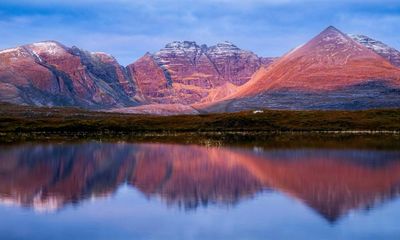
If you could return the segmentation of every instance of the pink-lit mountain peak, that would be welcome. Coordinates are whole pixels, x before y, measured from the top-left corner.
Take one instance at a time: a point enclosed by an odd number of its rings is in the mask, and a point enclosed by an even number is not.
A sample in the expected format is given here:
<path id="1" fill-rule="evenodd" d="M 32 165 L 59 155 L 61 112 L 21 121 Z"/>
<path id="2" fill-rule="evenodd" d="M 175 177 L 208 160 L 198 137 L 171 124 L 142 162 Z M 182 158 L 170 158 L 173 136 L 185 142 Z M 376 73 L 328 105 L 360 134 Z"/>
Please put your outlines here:
<path id="1" fill-rule="evenodd" d="M 334 27 L 330 26 L 304 45 L 293 50 L 284 56 L 273 65 L 264 75 L 264 77 L 252 79 L 249 83 L 243 86 L 243 89 L 251 90 L 252 86 L 259 86 L 251 91 L 253 92 L 264 91 L 272 87 L 278 87 L 314 89 L 325 89 L 335 87 L 340 87 L 355 83 L 353 80 L 370 79 L 389 79 L 399 74 L 399 71 L 386 60 L 374 52 L 354 40 Z M 263 85 L 262 89 L 259 85 Z"/>
<path id="2" fill-rule="evenodd" d="M 210 111 L 235 111 L 262 108 L 289 109 L 366 109 L 373 107 L 392 106 L 397 107 L 398 96 L 392 95 L 400 85 L 400 69 L 372 50 L 333 27 L 328 27 L 305 44 L 294 49 L 273 63 L 268 69 L 262 68 L 245 84 L 239 87 L 236 92 L 209 106 L 199 106 Z M 370 101 L 372 95 L 375 101 Z"/>
<path id="3" fill-rule="evenodd" d="M 319 41 L 319 43 L 329 43 L 344 44 L 349 42 L 349 37 L 336 28 L 332 26 L 329 26 L 314 38 L 314 39 Z"/>
<path id="4" fill-rule="evenodd" d="M 377 54 L 369 50 L 369 49 L 355 41 L 347 35 L 343 33 L 339 30 L 332 26 L 330 26 L 324 30 L 308 42 L 287 54 L 286 56 L 289 57 L 305 56 L 310 57 L 316 62 L 326 62 L 333 64 L 347 64 L 350 58 L 380 58 Z"/>

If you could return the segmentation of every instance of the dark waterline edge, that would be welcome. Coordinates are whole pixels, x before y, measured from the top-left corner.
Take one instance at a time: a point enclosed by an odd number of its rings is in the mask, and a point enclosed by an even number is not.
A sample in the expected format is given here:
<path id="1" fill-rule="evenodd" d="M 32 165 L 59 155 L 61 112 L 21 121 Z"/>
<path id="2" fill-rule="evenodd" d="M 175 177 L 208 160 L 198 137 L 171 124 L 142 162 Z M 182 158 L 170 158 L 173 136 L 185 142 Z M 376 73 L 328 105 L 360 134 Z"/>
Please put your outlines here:
<path id="1" fill-rule="evenodd" d="M 353 130 L 351 131 L 201 131 L 195 132 L 187 131 L 139 132 L 106 131 L 90 132 L 81 131 L 77 132 L 47 131 L 27 132 L 0 132 L 0 144 L 5 145 L 32 142 L 31 143 L 59 142 L 59 143 L 97 141 L 104 142 L 150 143 L 194 144 L 205 146 L 240 146 L 253 147 L 257 146 L 267 148 L 297 148 L 301 147 L 310 148 L 319 147 L 328 148 L 381 149 L 387 149 L 400 150 L 400 131 L 385 131 Z"/>

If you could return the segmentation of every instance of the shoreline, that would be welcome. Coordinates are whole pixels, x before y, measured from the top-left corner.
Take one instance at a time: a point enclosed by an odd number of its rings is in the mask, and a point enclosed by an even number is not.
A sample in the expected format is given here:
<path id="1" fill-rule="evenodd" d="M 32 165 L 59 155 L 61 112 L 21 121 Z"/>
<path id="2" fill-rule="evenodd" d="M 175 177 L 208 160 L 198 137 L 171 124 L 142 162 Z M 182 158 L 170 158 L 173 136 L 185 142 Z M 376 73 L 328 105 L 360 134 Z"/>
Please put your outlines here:
<path id="1" fill-rule="evenodd" d="M 216 132 L 164 132 L 160 133 L 152 132 L 133 133 L 115 132 L 45 132 L 9 132 L 8 133 L 0 132 L 0 145 L 8 145 L 30 143 L 75 143 L 93 141 L 106 142 L 147 143 L 191 144 L 213 147 L 224 146 L 236 146 L 272 148 L 333 148 L 356 149 L 383 149 L 400 150 L 400 131 L 298 131 L 240 132 L 236 131 Z"/>

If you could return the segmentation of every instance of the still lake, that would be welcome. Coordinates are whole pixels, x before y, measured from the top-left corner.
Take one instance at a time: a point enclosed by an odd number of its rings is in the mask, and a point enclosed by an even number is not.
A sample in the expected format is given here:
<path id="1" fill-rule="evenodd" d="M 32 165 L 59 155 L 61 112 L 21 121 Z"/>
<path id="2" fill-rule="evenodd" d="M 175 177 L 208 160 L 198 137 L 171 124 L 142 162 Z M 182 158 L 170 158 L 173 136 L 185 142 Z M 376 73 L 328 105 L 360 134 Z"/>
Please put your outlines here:
<path id="1" fill-rule="evenodd" d="M 29 143 L 0 146 L 0 239 L 166 239 L 400 239 L 400 151 L 395 149 L 341 148 L 266 148 L 254 146 L 238 147 L 211 147 L 194 145 L 86 141 L 77 143 Z"/>

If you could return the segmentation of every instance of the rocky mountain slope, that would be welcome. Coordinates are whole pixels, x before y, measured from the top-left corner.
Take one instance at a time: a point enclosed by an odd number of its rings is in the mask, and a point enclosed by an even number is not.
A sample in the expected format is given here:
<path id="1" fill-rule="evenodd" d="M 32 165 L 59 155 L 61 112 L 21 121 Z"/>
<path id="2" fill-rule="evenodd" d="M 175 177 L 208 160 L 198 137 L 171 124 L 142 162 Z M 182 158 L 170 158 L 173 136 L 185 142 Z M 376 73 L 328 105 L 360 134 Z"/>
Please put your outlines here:
<path id="1" fill-rule="evenodd" d="M 252 79 L 242 86 L 233 94 L 216 103 L 197 106 L 208 111 L 238 111 L 248 109 L 266 108 L 277 109 L 358 109 L 400 107 L 400 69 L 395 66 L 381 56 L 333 27 L 329 27 L 306 44 L 291 51 L 272 64 L 268 69 L 261 69 L 254 75 Z"/>
<path id="2" fill-rule="evenodd" d="M 57 42 L 49 41 L 47 42 L 41 42 L 5 50 L 0 52 L 0 100 L 13 103 L 43 106 L 77 106 L 91 109 L 96 108 L 112 107 L 133 106 L 138 105 L 138 101 L 136 98 L 136 88 L 135 83 L 124 67 L 120 66 L 114 58 L 104 53 L 90 53 L 74 47 L 68 48 Z"/>
<path id="3" fill-rule="evenodd" d="M 348 35 L 353 39 L 371 50 L 372 50 L 381 56 L 388 60 L 394 65 L 398 67 L 400 67 L 400 52 L 397 50 L 381 42 L 364 35 L 356 35 L 350 34 L 352 35 Z"/>
<path id="4" fill-rule="evenodd" d="M 134 76 L 143 95 L 148 103 L 179 104 L 190 104 L 207 101 L 206 102 L 221 98 L 234 91 L 236 87 L 246 83 L 257 70 L 262 66 L 268 66 L 275 58 L 262 58 L 251 52 L 243 50 L 228 42 L 220 43 L 214 46 L 199 45 L 195 42 L 183 41 L 185 42 L 173 42 L 168 44 L 161 50 L 153 54 L 148 53 L 132 64 L 128 66 L 130 73 Z"/>
<path id="5" fill-rule="evenodd" d="M 172 105 L 159 107 L 160 111 L 149 111 L 164 114 L 163 109 L 169 108 L 168 112 L 173 111 L 177 105 L 176 112 L 183 108 L 188 109 L 184 105 L 205 101 L 213 101 L 234 92 L 236 88 L 249 80 L 251 76 L 261 65 L 266 66 L 272 62 L 274 58 L 261 58 L 251 52 L 242 50 L 230 43 L 223 43 L 210 47 L 204 45 L 200 46 L 193 42 L 175 42 L 168 44 L 165 48 L 154 54 L 147 54 L 126 68 L 121 66 L 112 56 L 104 53 L 91 53 L 75 47 L 70 48 L 53 41 L 46 41 L 0 51 L 0 101 L 21 104 L 44 106 L 76 106 L 91 109 L 118 109 L 125 112 L 125 107 L 131 110 L 127 112 L 142 112 L 142 110 L 132 110 L 134 106 L 145 104 L 148 107 L 141 107 L 146 113 L 149 107 L 155 107 L 158 102 Z"/>

